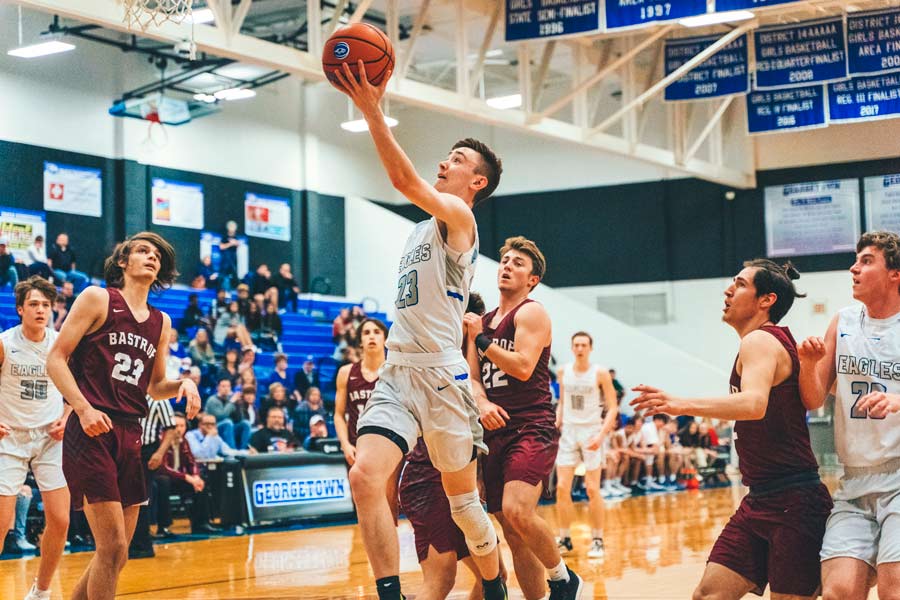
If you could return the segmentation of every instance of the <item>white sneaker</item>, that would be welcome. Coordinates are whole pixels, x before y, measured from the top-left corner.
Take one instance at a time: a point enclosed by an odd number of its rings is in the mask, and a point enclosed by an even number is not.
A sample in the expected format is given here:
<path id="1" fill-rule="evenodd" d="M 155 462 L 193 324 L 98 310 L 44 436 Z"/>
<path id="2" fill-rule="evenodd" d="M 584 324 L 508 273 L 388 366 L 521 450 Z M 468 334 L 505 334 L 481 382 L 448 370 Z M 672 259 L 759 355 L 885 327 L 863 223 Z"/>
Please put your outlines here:
<path id="1" fill-rule="evenodd" d="M 27 541 L 27 539 L 23 537 L 19 538 L 17 536 L 16 541 L 16 545 L 21 551 L 28 552 L 34 551 L 38 548 L 36 546 Z"/>
<path id="2" fill-rule="evenodd" d="M 604 547 L 602 539 L 594 538 L 590 547 L 587 553 L 587 557 L 596 559 L 604 557 L 605 553 Z"/>
<path id="3" fill-rule="evenodd" d="M 39 591 L 35 581 L 31 587 L 29 591 L 24 600 L 50 600 L 51 594 L 49 590 Z"/>
<path id="4" fill-rule="evenodd" d="M 631 489 L 618 482 L 614 482 L 612 485 L 613 489 L 617 490 L 623 495 L 631 495 Z"/>

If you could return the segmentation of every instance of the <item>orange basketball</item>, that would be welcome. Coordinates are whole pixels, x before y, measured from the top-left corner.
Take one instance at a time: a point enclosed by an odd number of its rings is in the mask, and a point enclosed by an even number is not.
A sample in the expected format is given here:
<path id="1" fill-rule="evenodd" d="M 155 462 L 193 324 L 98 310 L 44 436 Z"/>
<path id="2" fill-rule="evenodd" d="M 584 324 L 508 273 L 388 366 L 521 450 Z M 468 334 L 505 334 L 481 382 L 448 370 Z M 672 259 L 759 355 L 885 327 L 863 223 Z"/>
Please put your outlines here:
<path id="1" fill-rule="evenodd" d="M 365 23 L 356 23 L 337 30 L 327 41 L 324 46 L 322 60 L 323 69 L 330 82 L 340 89 L 342 87 L 332 71 L 342 68 L 342 63 L 347 63 L 354 77 L 359 80 L 357 60 L 363 60 L 368 80 L 372 85 L 379 85 L 393 68 L 395 58 L 392 44 L 385 34 L 376 27 Z"/>

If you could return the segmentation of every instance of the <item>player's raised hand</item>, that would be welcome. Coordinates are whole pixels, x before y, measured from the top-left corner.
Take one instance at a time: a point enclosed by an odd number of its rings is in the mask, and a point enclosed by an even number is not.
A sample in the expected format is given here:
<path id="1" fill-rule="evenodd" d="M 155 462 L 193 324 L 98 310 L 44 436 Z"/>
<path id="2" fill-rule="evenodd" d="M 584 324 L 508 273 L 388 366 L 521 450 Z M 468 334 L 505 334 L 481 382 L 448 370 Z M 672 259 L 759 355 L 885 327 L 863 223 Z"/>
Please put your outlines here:
<path id="1" fill-rule="evenodd" d="M 84 431 L 88 436 L 93 437 L 109 432 L 113 427 L 112 422 L 108 415 L 90 406 L 82 412 L 78 414 L 79 421 Z"/>
<path id="2" fill-rule="evenodd" d="M 489 430 L 495 430 L 504 427 L 509 418 L 508 414 L 501 406 L 485 400 L 479 403 L 479 408 L 481 421 L 484 427 Z"/>
<path id="3" fill-rule="evenodd" d="M 8 426 L 2 423 L 0 423 L 0 439 L 2 439 L 11 433 L 11 428 Z"/>
<path id="4" fill-rule="evenodd" d="M 900 395 L 896 394 L 890 394 L 883 392 L 872 392 L 862 397 L 856 407 L 856 411 L 867 411 L 868 418 L 881 419 L 885 418 L 888 414 L 900 412 Z"/>
<path id="5" fill-rule="evenodd" d="M 347 63 L 342 63 L 341 68 L 335 69 L 333 73 L 345 92 L 364 115 L 370 115 L 376 113 L 381 100 L 385 93 L 391 74 L 390 70 L 385 76 L 377 87 L 369 83 L 366 72 L 365 63 L 360 59 L 357 66 L 359 77 L 358 82 Z"/>
<path id="6" fill-rule="evenodd" d="M 801 362 L 809 364 L 815 364 L 825 357 L 826 353 L 826 346 L 823 338 L 814 336 L 806 339 L 798 345 L 798 357 Z"/>
<path id="7" fill-rule="evenodd" d="M 657 388 L 641 384 L 631 389 L 641 395 L 630 402 L 630 405 L 647 416 L 652 416 L 658 414 L 665 414 L 675 416 L 680 415 L 677 399 L 663 391 Z"/>
<path id="8" fill-rule="evenodd" d="M 189 420 L 195 418 L 201 407 L 201 401 L 198 390 L 195 383 L 189 379 L 183 379 L 177 393 L 176 403 L 180 401 L 182 397 L 186 397 L 186 415 Z"/>

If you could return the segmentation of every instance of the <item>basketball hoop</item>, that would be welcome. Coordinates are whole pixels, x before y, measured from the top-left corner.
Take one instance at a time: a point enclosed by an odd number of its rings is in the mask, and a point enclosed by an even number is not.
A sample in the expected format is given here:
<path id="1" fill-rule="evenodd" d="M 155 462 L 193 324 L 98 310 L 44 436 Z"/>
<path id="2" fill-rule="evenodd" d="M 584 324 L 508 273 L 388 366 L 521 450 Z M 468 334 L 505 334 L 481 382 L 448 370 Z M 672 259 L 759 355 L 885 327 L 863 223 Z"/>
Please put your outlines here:
<path id="1" fill-rule="evenodd" d="M 151 25 L 160 26 L 167 22 L 180 24 L 191 16 L 193 0 L 119 0 L 125 5 L 125 24 L 130 29 L 137 28 L 145 32 Z M 191 38 L 189 42 L 189 60 L 196 60 L 196 47 L 193 34 L 193 23 L 191 20 Z"/>

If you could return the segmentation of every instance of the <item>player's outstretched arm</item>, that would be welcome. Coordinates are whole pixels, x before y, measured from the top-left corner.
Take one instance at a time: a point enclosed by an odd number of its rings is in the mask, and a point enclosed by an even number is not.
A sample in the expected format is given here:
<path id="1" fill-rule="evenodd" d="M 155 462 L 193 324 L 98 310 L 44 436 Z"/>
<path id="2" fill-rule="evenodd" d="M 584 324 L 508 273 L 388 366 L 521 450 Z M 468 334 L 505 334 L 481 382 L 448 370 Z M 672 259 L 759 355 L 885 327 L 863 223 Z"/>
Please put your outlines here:
<path id="1" fill-rule="evenodd" d="M 112 423 L 108 416 L 92 407 L 81 392 L 68 365 L 69 359 L 84 336 L 94 331 L 106 320 L 109 298 L 107 291 L 97 286 L 89 286 L 78 296 L 61 328 L 57 337 L 47 356 L 47 371 L 53 382 L 67 402 L 78 415 L 82 427 L 89 436 L 95 436 L 109 431 L 112 427 Z"/>
<path id="2" fill-rule="evenodd" d="M 508 375 L 522 381 L 529 380 L 539 360 L 544 348 L 550 343 L 552 333 L 550 319 L 544 307 L 540 303 L 532 302 L 522 307 L 515 315 L 515 330 L 514 351 L 505 350 L 497 344 L 491 344 L 485 352 L 485 356 Z"/>
<path id="3" fill-rule="evenodd" d="M 356 81 L 347 65 L 335 70 L 335 74 L 343 87 L 343 91 L 350 97 L 365 119 L 379 156 L 393 186 L 411 202 L 448 226 L 448 238 L 455 237 L 452 233 L 463 232 L 474 240 L 475 222 L 474 215 L 462 199 L 452 194 L 441 193 L 418 175 L 412 162 L 403 150 L 384 121 L 380 103 L 390 77 L 388 72 L 379 86 L 373 86 L 367 80 L 364 63 L 360 60 L 358 66 L 360 81 Z M 463 252 L 469 248 L 454 248 Z"/>
<path id="4" fill-rule="evenodd" d="M 632 389 L 641 395 L 630 403 L 638 411 L 646 411 L 647 416 L 658 414 L 666 414 L 674 416 L 684 415 L 715 418 L 727 420 L 758 420 L 764 418 L 767 408 L 769 394 L 773 385 L 779 354 L 785 352 L 783 346 L 771 335 L 760 330 L 749 334 L 742 339 L 739 356 L 742 367 L 741 380 L 741 391 L 727 396 L 704 398 L 678 398 L 652 386 L 640 385 Z"/>
<path id="5" fill-rule="evenodd" d="M 335 404 L 334 415 L 334 423 L 336 434 L 340 441 L 342 450 L 347 461 L 352 466 L 355 461 L 355 447 L 349 442 L 349 431 L 346 419 L 347 389 L 349 374 L 352 365 L 348 364 L 341 367 L 337 373 L 336 382 Z"/>
<path id="6" fill-rule="evenodd" d="M 187 419 L 193 419 L 199 411 L 201 402 L 196 385 L 191 379 L 172 380 L 166 379 L 166 364 L 168 356 L 168 343 L 171 327 L 171 320 L 168 314 L 162 312 L 163 322 L 160 339 L 157 346 L 157 353 L 147 390 L 148 395 L 155 399 L 160 400 L 174 398 L 178 401 L 183 397 L 187 399 L 186 413 Z"/>
<path id="7" fill-rule="evenodd" d="M 828 393 L 836 378 L 835 350 L 836 346 L 838 318 L 836 314 L 831 321 L 824 338 L 816 337 L 808 338 L 798 345 L 798 352 L 800 363 L 799 383 L 801 399 L 807 410 L 814 410 L 823 406 Z"/>

